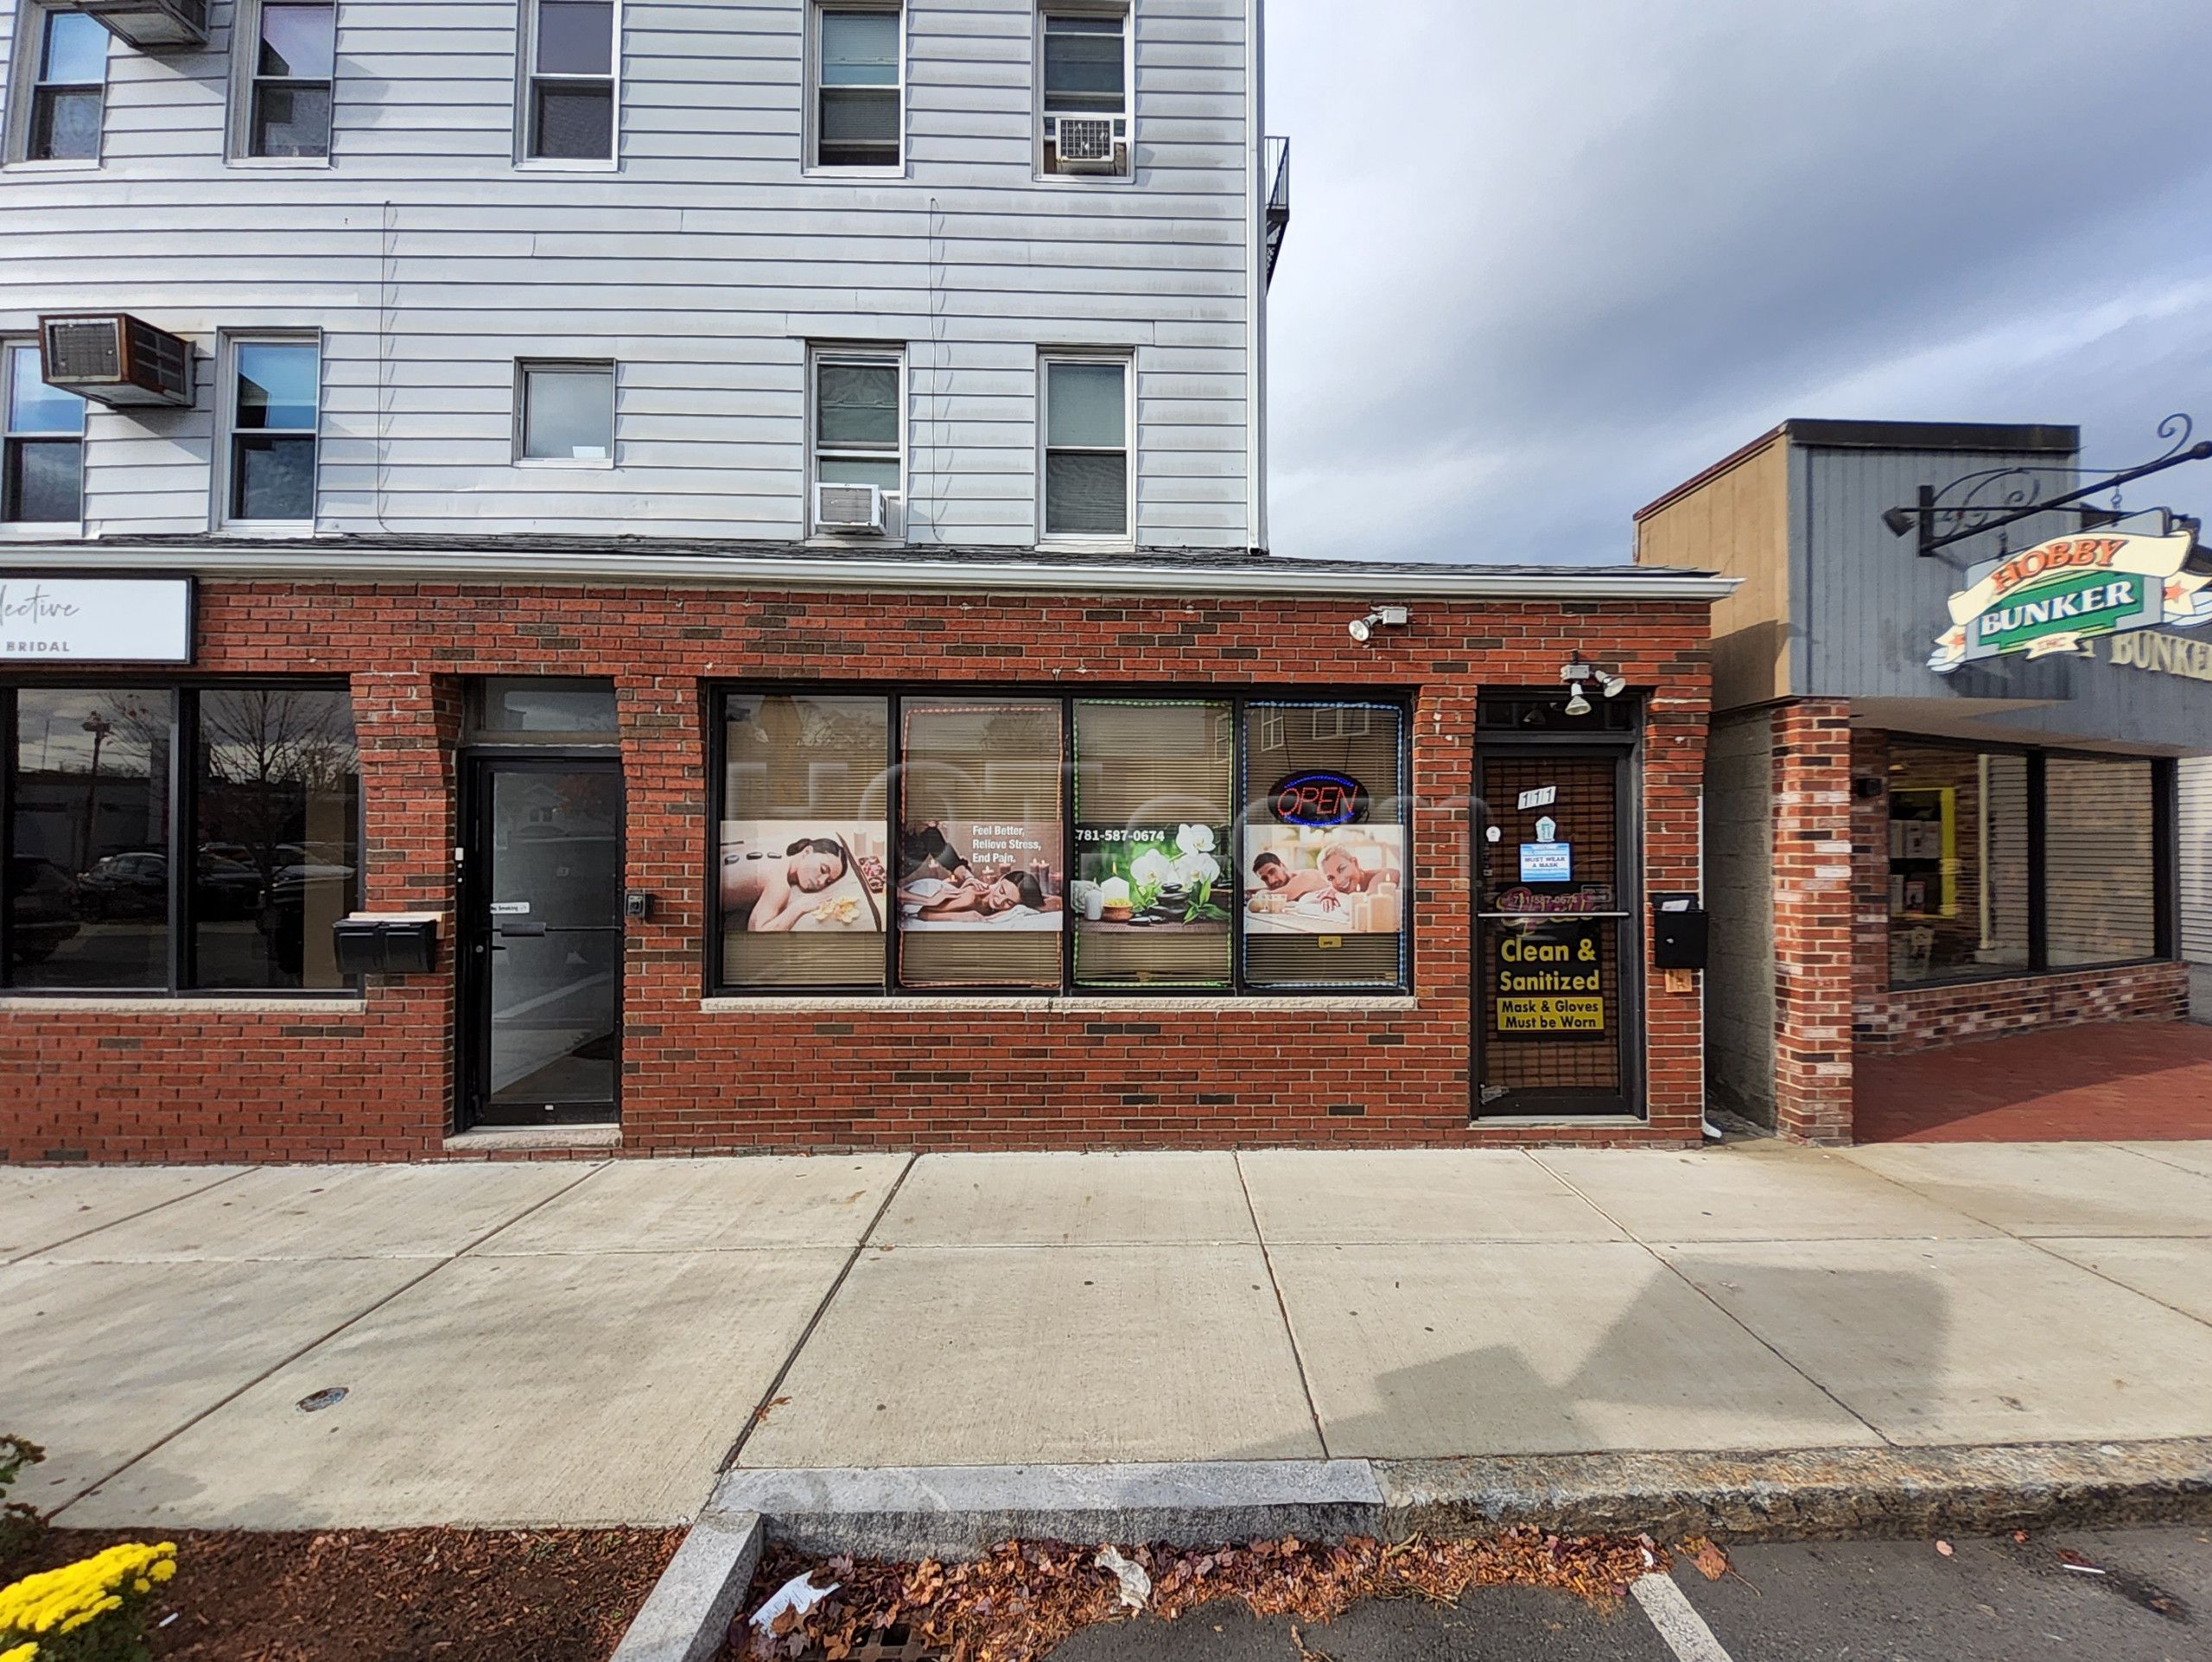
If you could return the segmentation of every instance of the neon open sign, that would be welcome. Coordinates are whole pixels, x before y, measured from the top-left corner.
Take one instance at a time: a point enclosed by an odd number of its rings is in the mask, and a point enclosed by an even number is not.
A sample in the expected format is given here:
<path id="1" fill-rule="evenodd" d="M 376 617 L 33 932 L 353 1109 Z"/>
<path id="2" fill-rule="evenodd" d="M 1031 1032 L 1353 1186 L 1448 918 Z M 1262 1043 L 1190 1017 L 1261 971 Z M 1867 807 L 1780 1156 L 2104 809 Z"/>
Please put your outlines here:
<path id="1" fill-rule="evenodd" d="M 1334 827 L 1365 819 L 1370 806 L 1367 789 L 1357 780 L 1334 773 L 1315 772 L 1291 775 L 1275 785 L 1270 799 L 1274 818 L 1281 824 L 1313 828 Z"/>

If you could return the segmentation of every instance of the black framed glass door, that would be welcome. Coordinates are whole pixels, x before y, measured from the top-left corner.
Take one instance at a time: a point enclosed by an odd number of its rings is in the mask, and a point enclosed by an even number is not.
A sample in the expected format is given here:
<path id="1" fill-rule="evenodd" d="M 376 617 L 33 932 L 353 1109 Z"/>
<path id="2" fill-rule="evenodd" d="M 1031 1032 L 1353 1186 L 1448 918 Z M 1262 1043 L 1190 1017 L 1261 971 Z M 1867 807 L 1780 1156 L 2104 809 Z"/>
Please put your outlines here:
<path id="1" fill-rule="evenodd" d="M 1642 938 L 1637 924 L 1630 748 L 1588 749 L 1533 742 L 1484 748 L 1478 757 L 1478 922 L 1475 976 L 1478 1117 L 1641 1115 Z"/>
<path id="2" fill-rule="evenodd" d="M 622 914 L 623 807 L 621 769 L 615 759 L 478 755 L 469 761 L 461 886 L 466 979 L 460 1056 L 462 1124 L 503 1125 L 612 1122 L 618 1115 L 624 932 Z"/>

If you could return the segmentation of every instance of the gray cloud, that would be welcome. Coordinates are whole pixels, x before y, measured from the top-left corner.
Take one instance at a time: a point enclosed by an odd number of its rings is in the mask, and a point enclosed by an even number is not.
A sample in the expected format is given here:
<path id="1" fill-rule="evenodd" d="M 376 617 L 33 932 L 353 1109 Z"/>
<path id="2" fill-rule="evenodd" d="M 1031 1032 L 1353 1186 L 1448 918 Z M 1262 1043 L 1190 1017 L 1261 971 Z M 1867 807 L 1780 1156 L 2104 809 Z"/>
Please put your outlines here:
<path id="1" fill-rule="evenodd" d="M 1832 0 L 1798 8 L 1739 0 L 1569 0 L 1545 8 L 1433 0 L 1277 0 L 1269 9 L 1269 127 L 1294 139 L 1295 220 L 1271 307 L 1272 544 L 1281 553 L 1577 559 L 1625 557 L 1635 507 L 1788 416 L 2081 422 L 2091 459 L 2125 464 L 2153 451 L 2158 417 L 2190 405 L 2212 422 L 2212 154 L 2199 140 L 2212 8 L 2168 1 Z M 2161 481 L 2158 499 L 2212 510 L 2212 462 Z"/>

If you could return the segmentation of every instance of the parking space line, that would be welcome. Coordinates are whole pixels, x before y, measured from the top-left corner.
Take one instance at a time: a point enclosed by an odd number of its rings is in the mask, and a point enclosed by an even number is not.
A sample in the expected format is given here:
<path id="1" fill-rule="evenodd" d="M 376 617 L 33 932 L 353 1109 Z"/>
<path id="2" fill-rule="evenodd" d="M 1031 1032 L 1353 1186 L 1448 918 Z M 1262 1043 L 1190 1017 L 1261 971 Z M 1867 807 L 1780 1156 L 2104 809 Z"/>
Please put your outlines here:
<path id="1" fill-rule="evenodd" d="M 1632 1594 L 1658 1633 L 1681 1662 L 1732 1662 L 1730 1657 L 1672 1577 L 1656 1572 L 1641 1576 L 1631 1587 Z"/>

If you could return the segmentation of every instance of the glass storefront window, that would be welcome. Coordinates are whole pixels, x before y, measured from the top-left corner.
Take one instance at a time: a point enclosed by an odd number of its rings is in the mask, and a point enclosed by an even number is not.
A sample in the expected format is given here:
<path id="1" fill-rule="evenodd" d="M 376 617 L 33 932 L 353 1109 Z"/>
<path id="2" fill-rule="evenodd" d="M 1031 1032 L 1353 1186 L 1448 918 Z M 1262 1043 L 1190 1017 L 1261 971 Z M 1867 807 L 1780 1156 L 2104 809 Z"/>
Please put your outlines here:
<path id="1" fill-rule="evenodd" d="M 1245 977 L 1253 986 L 1377 986 L 1402 983 L 1410 861 L 1404 817 L 1402 712 L 1395 706 L 1363 704 L 1255 704 L 1244 707 L 1244 818 L 1238 855 Z"/>
<path id="2" fill-rule="evenodd" d="M 2044 888 L 2048 963 L 2055 969 L 2152 958 L 2157 952 L 2157 917 L 2155 803 L 2152 763 L 2134 759 L 2051 756 L 2045 764 Z"/>
<path id="3" fill-rule="evenodd" d="M 1077 984 L 1220 986 L 1231 979 L 1233 713 L 1228 704 L 1080 700 L 1074 706 L 1076 877 L 1071 893 L 1075 936 L 1075 975 Z"/>
<path id="4" fill-rule="evenodd" d="M 2144 960 L 2158 956 L 2158 774 L 2149 760 L 2001 751 L 1893 736 L 1889 740 L 1888 905 L 1891 984 L 1897 987 Z"/>
<path id="5" fill-rule="evenodd" d="M 193 907 L 195 985 L 211 989 L 340 988 L 346 984 L 335 965 L 333 925 L 350 911 L 358 888 L 359 764 L 349 696 L 340 690 L 260 688 L 199 695 L 194 786 L 197 817 Z"/>
<path id="6" fill-rule="evenodd" d="M 1889 843 L 1889 914 L 1892 984 L 1903 985 L 2026 968 L 2030 965 L 2029 768 L 2024 755 L 1932 744 L 1893 742 L 1891 754 Z"/>
<path id="7" fill-rule="evenodd" d="M 896 894 L 899 922 L 899 980 L 910 987 L 1058 987 L 1062 982 L 1062 936 L 1065 906 L 1062 702 L 1014 699 L 972 701 L 909 700 L 902 710 L 901 779 Z"/>
<path id="8" fill-rule="evenodd" d="M 173 720 L 170 692 L 153 688 L 38 689 L 16 693 L 8 878 L 10 984 L 36 990 L 159 990 L 168 984 L 170 909 L 168 759 Z"/>
<path id="9" fill-rule="evenodd" d="M 359 894 L 359 765 L 349 695 L 340 689 L 256 687 L 194 690 L 159 688 L 0 689 L 0 708 L 11 702 L 5 985 L 38 991 L 270 991 L 340 989 L 331 926 L 356 906 Z M 171 801 L 171 747 L 180 748 L 179 800 Z M 188 863 L 189 881 L 172 881 L 178 863 Z"/>
<path id="10" fill-rule="evenodd" d="M 884 984 L 886 935 L 892 908 L 888 839 L 890 704 L 887 697 L 734 693 L 723 706 L 723 812 L 719 834 L 722 981 L 732 987 L 876 986 Z"/>
<path id="11" fill-rule="evenodd" d="M 767 685 L 723 691 L 718 707 L 715 986 L 725 991 L 1290 990 L 1405 985 L 1409 852 L 1405 812 L 1405 710 L 1391 704 L 1256 702 L 1177 696 L 901 695 Z"/>

